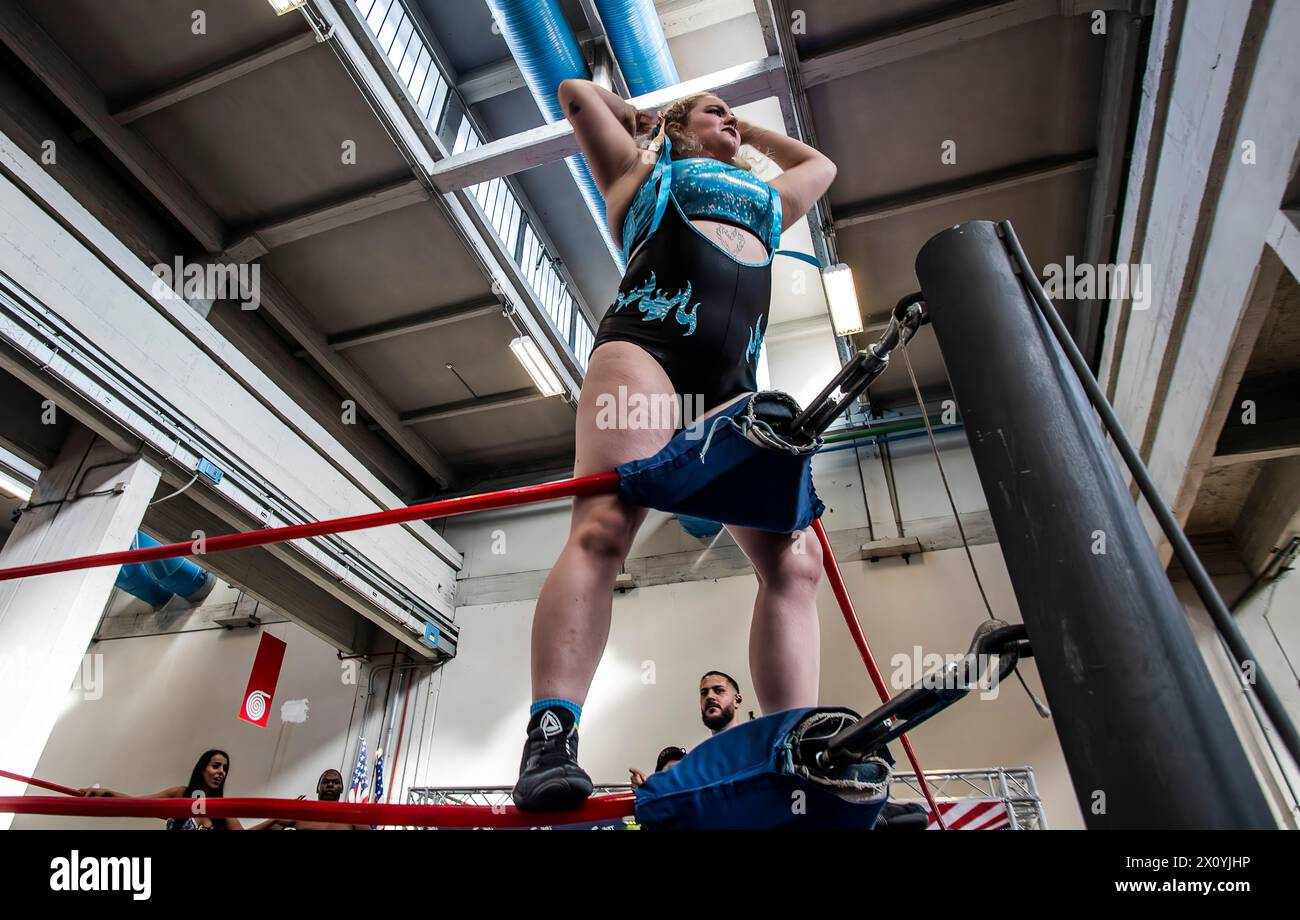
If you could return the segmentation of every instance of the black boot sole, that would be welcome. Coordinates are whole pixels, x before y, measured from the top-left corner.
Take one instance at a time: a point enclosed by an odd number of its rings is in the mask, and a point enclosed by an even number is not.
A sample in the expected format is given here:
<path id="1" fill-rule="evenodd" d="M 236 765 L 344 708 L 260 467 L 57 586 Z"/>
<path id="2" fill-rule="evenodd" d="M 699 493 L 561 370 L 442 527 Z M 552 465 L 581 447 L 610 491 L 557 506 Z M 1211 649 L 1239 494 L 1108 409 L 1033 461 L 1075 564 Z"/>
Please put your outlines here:
<path id="1" fill-rule="evenodd" d="M 565 766 L 552 768 L 528 778 L 527 789 L 521 791 L 519 783 L 512 792 L 512 798 L 519 811 L 560 811 L 577 809 L 592 795 L 593 786 L 589 777 L 578 768 Z"/>

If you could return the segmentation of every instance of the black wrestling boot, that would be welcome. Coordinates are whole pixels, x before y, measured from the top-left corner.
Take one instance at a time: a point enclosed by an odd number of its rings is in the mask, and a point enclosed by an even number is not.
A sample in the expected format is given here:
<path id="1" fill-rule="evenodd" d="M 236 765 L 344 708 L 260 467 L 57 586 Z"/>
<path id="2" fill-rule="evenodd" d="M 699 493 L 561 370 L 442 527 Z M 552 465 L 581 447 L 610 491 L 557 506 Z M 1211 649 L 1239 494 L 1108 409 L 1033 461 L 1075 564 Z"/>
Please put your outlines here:
<path id="1" fill-rule="evenodd" d="M 577 765 L 578 736 L 573 714 L 562 708 L 547 708 L 536 713 L 530 720 L 521 763 L 520 776 L 512 792 L 513 801 L 520 811 L 540 811 L 567 810 L 579 807 L 593 792 L 591 777 Z"/>

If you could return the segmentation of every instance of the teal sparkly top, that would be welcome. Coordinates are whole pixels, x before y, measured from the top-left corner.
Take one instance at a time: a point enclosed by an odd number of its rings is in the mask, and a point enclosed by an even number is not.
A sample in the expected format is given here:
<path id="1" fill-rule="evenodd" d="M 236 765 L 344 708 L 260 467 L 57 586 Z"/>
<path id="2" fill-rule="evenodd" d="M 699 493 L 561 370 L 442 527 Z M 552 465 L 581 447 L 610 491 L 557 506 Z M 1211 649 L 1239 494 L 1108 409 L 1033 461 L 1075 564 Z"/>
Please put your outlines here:
<path id="1" fill-rule="evenodd" d="M 779 246 L 782 218 L 780 196 L 776 189 L 750 172 L 711 157 L 695 157 L 672 161 L 670 140 L 665 132 L 662 147 L 653 170 L 636 193 L 623 222 L 623 254 L 626 262 L 639 242 L 657 229 L 671 196 L 684 217 L 716 220 L 736 224 L 748 230 L 765 242 L 771 256 Z"/>

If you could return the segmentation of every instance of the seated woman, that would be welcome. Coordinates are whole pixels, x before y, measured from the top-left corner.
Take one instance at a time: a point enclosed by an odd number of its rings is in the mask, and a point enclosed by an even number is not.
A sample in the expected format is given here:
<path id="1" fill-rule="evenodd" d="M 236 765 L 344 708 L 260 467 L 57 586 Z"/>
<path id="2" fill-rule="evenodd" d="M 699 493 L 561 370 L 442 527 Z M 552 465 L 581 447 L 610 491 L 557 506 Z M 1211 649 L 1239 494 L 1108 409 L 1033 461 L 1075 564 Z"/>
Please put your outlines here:
<path id="1" fill-rule="evenodd" d="M 770 305 L 771 262 L 783 230 L 804 215 L 831 184 L 837 169 L 828 158 L 797 140 L 741 122 L 718 95 L 704 92 L 673 103 L 658 118 L 658 136 L 646 151 L 633 138 L 654 123 L 653 117 L 588 80 L 565 80 L 558 95 L 605 201 L 608 226 L 629 260 L 619 292 L 599 326 L 580 397 L 576 424 L 575 477 L 614 470 L 621 463 L 653 455 L 668 443 L 681 420 L 641 428 L 610 426 L 601 407 L 617 396 L 659 404 L 703 405 L 708 417 L 756 390 L 756 372 Z M 538 597 L 532 632 L 532 708 L 514 800 L 521 810 L 576 808 L 592 791 L 591 779 L 577 764 L 577 731 L 581 709 L 608 637 L 614 581 L 647 512 L 611 494 L 574 497 L 570 534 Z M 755 568 L 760 585 L 751 626 L 750 662 L 760 707 L 767 713 L 817 704 L 820 642 L 815 597 L 821 570 L 819 541 L 736 526 L 727 527 Z M 742 142 L 762 148 L 785 172 L 767 184 L 736 158 Z"/>
<path id="2" fill-rule="evenodd" d="M 143 797 L 152 798 L 223 798 L 224 786 L 229 774 L 230 756 L 219 748 L 205 751 L 194 765 L 188 782 L 182 786 L 174 786 Z M 201 806 L 195 806 L 198 813 L 181 820 L 167 818 L 165 830 L 244 830 L 243 826 L 236 818 L 209 818 L 202 813 Z M 91 797 L 133 797 L 128 794 L 97 787 L 78 788 L 78 794 Z"/>

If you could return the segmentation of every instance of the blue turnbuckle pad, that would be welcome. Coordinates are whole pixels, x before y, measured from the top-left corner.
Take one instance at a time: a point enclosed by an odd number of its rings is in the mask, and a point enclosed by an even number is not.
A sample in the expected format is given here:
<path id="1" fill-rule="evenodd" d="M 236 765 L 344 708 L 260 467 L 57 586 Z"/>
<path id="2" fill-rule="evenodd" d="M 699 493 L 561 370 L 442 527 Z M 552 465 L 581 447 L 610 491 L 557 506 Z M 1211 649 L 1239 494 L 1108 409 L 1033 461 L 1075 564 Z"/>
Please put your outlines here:
<path id="1" fill-rule="evenodd" d="M 885 760 L 873 755 L 855 763 L 824 768 L 816 766 L 808 752 L 859 717 L 849 709 L 825 707 L 787 710 L 728 728 L 694 748 L 680 762 L 650 776 L 635 793 L 637 822 L 648 830 L 769 830 L 872 830 L 887 801 L 891 768 Z"/>

